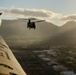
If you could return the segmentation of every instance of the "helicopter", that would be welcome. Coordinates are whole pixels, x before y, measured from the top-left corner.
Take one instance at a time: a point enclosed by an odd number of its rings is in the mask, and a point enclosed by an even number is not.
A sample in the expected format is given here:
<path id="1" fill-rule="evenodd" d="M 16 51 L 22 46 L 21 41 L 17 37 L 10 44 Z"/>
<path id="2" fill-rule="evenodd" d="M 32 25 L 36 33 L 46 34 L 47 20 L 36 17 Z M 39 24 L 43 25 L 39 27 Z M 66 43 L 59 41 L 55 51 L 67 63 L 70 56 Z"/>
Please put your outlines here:
<path id="1" fill-rule="evenodd" d="M 27 28 L 31 29 L 31 28 L 36 29 L 36 24 L 35 23 L 37 23 L 37 22 L 42 22 L 46 20 L 39 20 L 39 21 L 32 22 L 31 20 L 37 20 L 36 18 L 22 19 L 21 20 L 28 20 L 28 22 L 27 22 Z M 2 13 L 0 13 L 0 15 L 2 15 Z M 19 19 L 20 19 L 20 18 Z"/>
<path id="2" fill-rule="evenodd" d="M 30 20 L 38 20 L 35 18 L 31 18 L 29 19 L 20 19 L 23 20 L 28 20 L 27 24 L 27 28 L 32 29 L 30 28 L 36 29 L 36 24 L 34 23 L 42 22 L 46 20 L 41 20 L 33 22 Z"/>

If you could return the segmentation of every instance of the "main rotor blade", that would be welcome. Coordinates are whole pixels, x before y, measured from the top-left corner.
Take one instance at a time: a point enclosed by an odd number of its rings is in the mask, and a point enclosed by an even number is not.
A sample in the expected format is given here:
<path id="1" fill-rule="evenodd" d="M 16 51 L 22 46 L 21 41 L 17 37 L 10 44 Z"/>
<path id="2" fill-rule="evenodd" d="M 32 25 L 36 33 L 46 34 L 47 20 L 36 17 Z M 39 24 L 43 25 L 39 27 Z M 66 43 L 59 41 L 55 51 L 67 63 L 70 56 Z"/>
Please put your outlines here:
<path id="1" fill-rule="evenodd" d="M 22 18 L 18 18 L 18 20 L 27 20 L 29 19 Z"/>
<path id="2" fill-rule="evenodd" d="M 39 21 L 34 21 L 37 23 L 38 22 L 42 22 L 46 20 L 41 20 Z"/>
<path id="3" fill-rule="evenodd" d="M 35 18 L 28 18 L 28 20 L 38 20 Z"/>
<path id="4" fill-rule="evenodd" d="M 35 18 L 17 18 L 20 20 L 38 20 Z"/>

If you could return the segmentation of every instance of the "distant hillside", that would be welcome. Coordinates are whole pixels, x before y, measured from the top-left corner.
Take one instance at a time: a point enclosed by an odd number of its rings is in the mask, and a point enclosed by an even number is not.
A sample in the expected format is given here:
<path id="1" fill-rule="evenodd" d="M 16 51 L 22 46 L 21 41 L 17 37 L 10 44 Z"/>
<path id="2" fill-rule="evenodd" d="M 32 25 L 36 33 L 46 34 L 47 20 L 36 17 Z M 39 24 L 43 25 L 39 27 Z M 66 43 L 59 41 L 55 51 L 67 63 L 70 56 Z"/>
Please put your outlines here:
<path id="1" fill-rule="evenodd" d="M 0 33 L 1 35 L 9 35 L 10 36 L 11 35 L 11 36 L 15 36 L 16 35 L 17 36 L 18 35 L 18 36 L 21 36 L 22 35 L 22 36 L 28 36 L 29 33 L 30 33 L 30 35 L 34 37 L 34 36 L 37 36 L 38 35 L 38 36 L 43 34 L 43 37 L 44 35 L 52 35 L 53 33 L 55 34 L 55 33 L 58 33 L 54 31 L 57 31 L 58 30 L 58 27 L 55 25 L 51 23 L 48 23 L 48 22 L 41 22 L 41 23 L 36 23 L 36 30 L 31 29 L 31 30 L 27 29 L 27 22 L 26 21 L 20 21 L 20 20 L 4 20 L 2 21 L 2 24 L 0 28 L 0 31 L 1 33 Z M 47 33 L 50 33 L 50 34 Z M 34 35 L 34 36 L 33 36 Z"/>
<path id="2" fill-rule="evenodd" d="M 0 35 L 5 39 L 8 44 L 15 45 L 32 45 L 30 46 L 34 45 L 34 46 L 38 45 L 42 46 L 42 45 L 46 46 L 50 46 L 48 45 L 53 46 L 51 45 L 55 46 L 55 45 L 59 46 L 70 45 L 70 46 L 75 45 L 76 47 L 76 22 L 72 21 L 67 22 L 67 23 L 60 27 L 57 26 L 51 23 L 45 22 L 36 23 L 36 27 L 35 31 L 34 29 L 27 29 L 27 21 L 19 20 L 2 20 L 2 24 L 0 28 Z"/>
<path id="3" fill-rule="evenodd" d="M 4 37 L 2 38 L 6 38 L 5 39 L 8 43 L 7 39 L 8 41 L 10 39 L 12 42 L 12 39 L 16 41 L 14 42 L 20 41 L 22 44 L 22 41 L 26 43 L 30 42 L 29 43 L 31 42 L 32 43 L 36 42 L 34 43 L 41 41 L 45 41 L 47 39 L 51 39 L 49 38 L 57 34 L 59 29 L 59 27 L 51 23 L 46 22 L 42 22 L 36 23 L 36 29 L 35 30 L 33 29 L 29 29 L 31 30 L 27 29 L 27 22 L 22 20 L 2 20 L 2 24 L 0 28 L 0 35 Z"/>
<path id="4" fill-rule="evenodd" d="M 68 22 L 62 26 L 60 28 L 60 33 L 66 33 L 68 35 L 74 35 L 72 34 L 76 35 L 76 22 L 74 21 L 70 21 Z"/>
<path id="5" fill-rule="evenodd" d="M 69 46 L 75 45 L 76 47 L 76 22 L 72 21 L 68 21 L 68 22 L 59 28 L 59 32 L 57 36 L 53 37 L 52 40 L 50 39 L 51 44 L 54 45 L 65 46 L 69 45 L 67 46 L 71 45 Z"/>

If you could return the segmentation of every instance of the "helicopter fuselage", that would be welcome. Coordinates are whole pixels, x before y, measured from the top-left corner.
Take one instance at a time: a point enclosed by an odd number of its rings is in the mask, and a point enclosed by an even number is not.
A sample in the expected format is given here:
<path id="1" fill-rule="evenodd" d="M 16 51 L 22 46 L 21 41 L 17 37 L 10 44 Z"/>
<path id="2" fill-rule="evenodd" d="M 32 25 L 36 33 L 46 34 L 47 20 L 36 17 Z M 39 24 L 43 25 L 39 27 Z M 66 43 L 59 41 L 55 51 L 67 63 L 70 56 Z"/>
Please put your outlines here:
<path id="1" fill-rule="evenodd" d="M 27 26 L 27 28 L 31 29 L 31 28 L 35 29 L 36 27 L 35 23 L 41 22 L 46 20 L 41 20 L 33 22 L 31 22 L 31 19 L 28 19 Z"/>
<path id="2" fill-rule="evenodd" d="M 35 22 L 28 22 L 27 24 L 27 28 L 30 28 L 28 29 L 33 28 L 35 29 L 36 27 Z"/>

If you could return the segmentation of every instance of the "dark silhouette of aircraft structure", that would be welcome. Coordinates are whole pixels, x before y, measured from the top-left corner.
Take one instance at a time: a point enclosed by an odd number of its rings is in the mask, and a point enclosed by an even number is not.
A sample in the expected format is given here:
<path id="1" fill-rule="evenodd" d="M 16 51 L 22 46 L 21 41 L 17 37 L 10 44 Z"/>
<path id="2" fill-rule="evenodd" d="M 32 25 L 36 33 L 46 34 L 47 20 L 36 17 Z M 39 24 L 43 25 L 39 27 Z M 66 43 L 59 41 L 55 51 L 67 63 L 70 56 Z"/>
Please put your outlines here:
<path id="1" fill-rule="evenodd" d="M 35 18 L 30 18 L 28 19 L 20 19 L 23 20 L 28 20 L 27 24 L 27 28 L 32 29 L 30 28 L 36 29 L 36 24 L 34 23 L 42 22 L 46 20 L 41 20 L 32 22 L 31 20 L 38 20 Z"/>
<path id="2" fill-rule="evenodd" d="M 3 14 L 1 13 L 0 13 L 1 16 Z"/>

